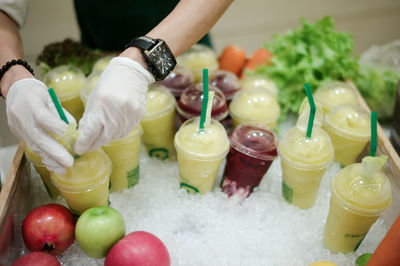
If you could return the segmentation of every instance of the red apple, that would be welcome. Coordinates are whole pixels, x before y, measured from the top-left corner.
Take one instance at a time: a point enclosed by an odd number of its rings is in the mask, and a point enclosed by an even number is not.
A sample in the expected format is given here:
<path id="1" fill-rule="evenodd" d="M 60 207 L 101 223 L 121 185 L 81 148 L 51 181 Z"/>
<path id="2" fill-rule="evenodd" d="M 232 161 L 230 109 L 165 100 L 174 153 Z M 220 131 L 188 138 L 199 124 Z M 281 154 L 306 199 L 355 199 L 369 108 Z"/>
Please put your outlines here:
<path id="1" fill-rule="evenodd" d="M 150 233 L 142 231 L 137 231 L 129 234 L 114 245 L 108 253 L 104 263 L 105 266 L 170 266 L 170 257 L 167 249 L 161 240 L 154 235 Z"/>
<path id="2" fill-rule="evenodd" d="M 31 252 L 17 259 L 12 265 L 13 266 L 61 266 L 61 263 L 53 256 L 43 252 Z"/>
<path id="3" fill-rule="evenodd" d="M 72 244 L 74 240 L 75 222 L 73 216 L 67 208 L 59 204 L 47 204 L 34 209 L 24 219 L 22 226 L 22 232 L 25 245 L 31 251 L 44 251 L 54 255 L 59 255 L 64 251 Z"/>

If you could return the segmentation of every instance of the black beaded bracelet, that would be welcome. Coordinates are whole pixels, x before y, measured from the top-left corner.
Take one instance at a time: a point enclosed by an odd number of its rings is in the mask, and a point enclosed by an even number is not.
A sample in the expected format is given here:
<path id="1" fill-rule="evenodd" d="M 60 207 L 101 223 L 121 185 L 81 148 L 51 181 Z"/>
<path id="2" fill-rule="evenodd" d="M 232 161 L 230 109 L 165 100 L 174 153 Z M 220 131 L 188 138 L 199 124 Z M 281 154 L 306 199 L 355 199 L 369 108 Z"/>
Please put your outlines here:
<path id="1" fill-rule="evenodd" d="M 34 75 L 33 70 L 27 62 L 21 59 L 16 60 L 14 59 L 5 63 L 0 70 L 0 80 L 1 80 L 7 70 L 9 70 L 12 66 L 17 65 L 21 65 L 25 67 L 32 75 Z M 2 94 L 0 89 L 0 97 L 4 98 Z"/>

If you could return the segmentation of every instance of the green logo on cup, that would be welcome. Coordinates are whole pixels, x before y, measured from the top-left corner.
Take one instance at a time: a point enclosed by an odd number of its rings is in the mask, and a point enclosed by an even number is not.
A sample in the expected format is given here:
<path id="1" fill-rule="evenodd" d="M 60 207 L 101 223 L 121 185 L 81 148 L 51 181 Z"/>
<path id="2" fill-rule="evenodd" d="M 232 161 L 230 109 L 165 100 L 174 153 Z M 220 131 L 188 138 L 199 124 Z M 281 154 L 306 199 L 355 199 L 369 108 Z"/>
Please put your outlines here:
<path id="1" fill-rule="evenodd" d="M 155 149 L 150 149 L 148 153 L 150 157 L 155 157 L 159 159 L 164 160 L 169 158 L 169 151 L 167 149 L 163 148 L 153 148 Z"/>
<path id="2" fill-rule="evenodd" d="M 199 193 L 199 190 L 195 187 L 192 186 L 185 183 L 180 183 L 180 188 L 184 188 L 185 189 L 189 192 L 194 194 Z"/>
<path id="3" fill-rule="evenodd" d="M 293 189 L 286 185 L 285 182 L 282 182 L 282 190 L 283 196 L 287 202 L 292 203 Z"/>
<path id="4" fill-rule="evenodd" d="M 139 166 L 135 167 L 137 168 L 131 169 L 131 170 L 127 172 L 128 188 L 130 188 L 134 186 L 138 183 L 139 177 Z"/>

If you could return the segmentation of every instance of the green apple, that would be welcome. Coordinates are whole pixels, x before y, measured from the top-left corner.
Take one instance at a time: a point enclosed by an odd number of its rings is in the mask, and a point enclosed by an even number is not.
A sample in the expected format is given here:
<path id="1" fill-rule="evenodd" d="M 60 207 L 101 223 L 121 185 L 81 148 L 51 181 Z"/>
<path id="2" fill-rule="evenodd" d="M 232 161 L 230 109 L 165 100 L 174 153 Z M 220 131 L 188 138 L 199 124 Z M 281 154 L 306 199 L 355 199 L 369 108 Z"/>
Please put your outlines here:
<path id="1" fill-rule="evenodd" d="M 80 216 L 77 222 L 75 232 L 75 236 L 79 246 L 88 256 L 96 258 L 103 258 L 115 243 L 125 236 L 125 224 L 122 215 L 114 209 L 109 207 L 102 206 L 100 207 L 94 207 L 87 210 Z"/>

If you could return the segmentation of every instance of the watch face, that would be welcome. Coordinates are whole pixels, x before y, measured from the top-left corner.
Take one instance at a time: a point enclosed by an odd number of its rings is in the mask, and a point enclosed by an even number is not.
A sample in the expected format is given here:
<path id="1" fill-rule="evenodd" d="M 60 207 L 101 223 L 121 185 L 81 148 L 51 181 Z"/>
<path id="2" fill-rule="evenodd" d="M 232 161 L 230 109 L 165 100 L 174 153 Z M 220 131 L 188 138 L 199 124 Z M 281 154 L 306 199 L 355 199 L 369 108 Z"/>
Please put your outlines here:
<path id="1" fill-rule="evenodd" d="M 164 42 L 161 42 L 155 46 L 150 52 L 148 55 L 148 58 L 152 63 L 155 71 L 158 71 L 157 76 L 160 76 L 159 79 L 162 79 L 166 77 L 174 68 L 176 64 L 176 61 L 173 55 L 167 46 Z"/>

